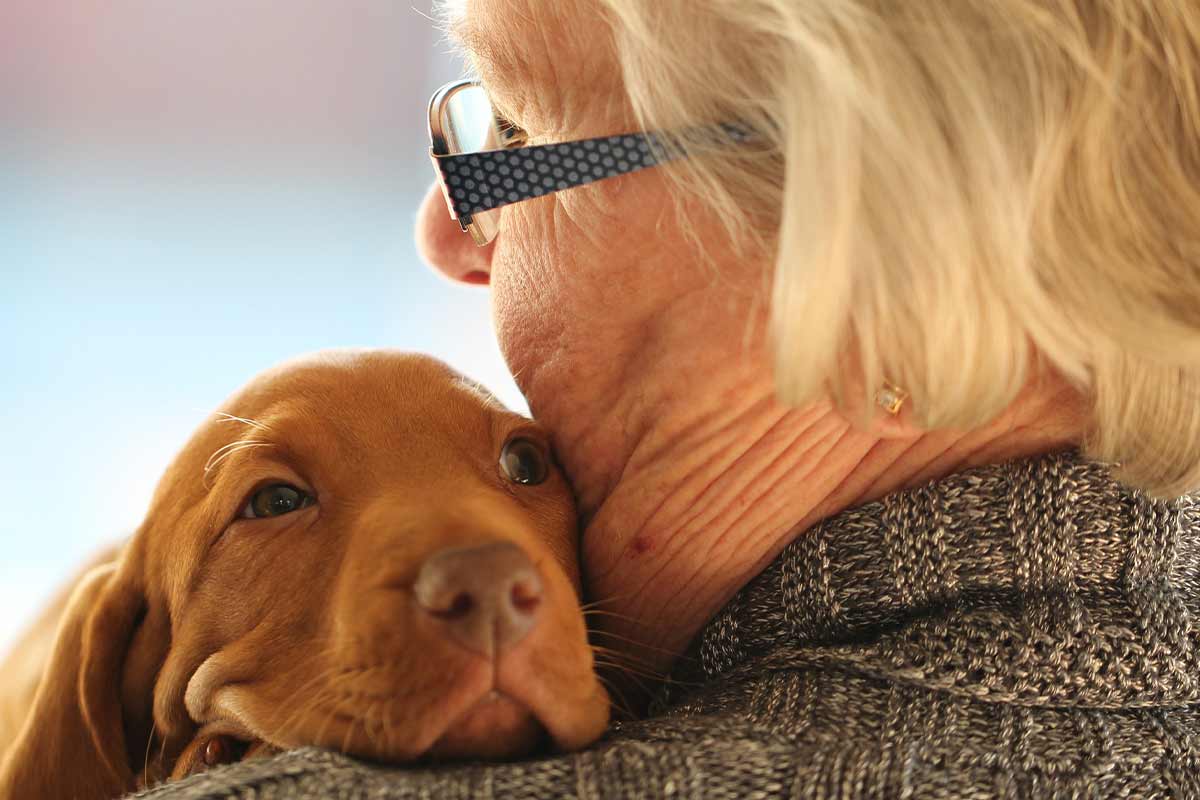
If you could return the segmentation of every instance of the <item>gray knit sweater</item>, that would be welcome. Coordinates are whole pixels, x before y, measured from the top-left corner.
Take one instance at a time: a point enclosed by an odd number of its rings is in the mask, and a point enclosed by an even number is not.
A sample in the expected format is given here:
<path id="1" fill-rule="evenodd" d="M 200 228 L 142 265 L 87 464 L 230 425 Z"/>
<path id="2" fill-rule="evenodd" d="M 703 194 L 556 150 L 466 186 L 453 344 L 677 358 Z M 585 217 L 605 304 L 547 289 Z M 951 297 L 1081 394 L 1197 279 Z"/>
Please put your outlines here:
<path id="1" fill-rule="evenodd" d="M 702 798 L 1024 798 L 1075 797 L 1200 798 L 1200 633 L 1192 619 L 1200 612 L 1200 501 L 1155 502 L 1119 487 L 1103 467 L 1060 455 L 966 472 L 839 514 L 797 539 L 708 625 L 649 720 L 616 726 L 587 752 L 520 763 L 408 770 L 376 768 L 312 748 L 226 768 L 141 795 L 156 800 L 208 798 Z"/>

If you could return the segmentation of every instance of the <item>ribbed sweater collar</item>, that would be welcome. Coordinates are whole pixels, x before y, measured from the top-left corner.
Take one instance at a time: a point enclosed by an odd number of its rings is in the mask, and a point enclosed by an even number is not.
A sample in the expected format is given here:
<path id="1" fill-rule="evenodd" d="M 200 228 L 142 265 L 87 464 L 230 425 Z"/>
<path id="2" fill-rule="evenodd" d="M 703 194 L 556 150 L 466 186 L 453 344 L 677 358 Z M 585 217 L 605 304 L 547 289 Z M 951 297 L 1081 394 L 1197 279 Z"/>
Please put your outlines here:
<path id="1" fill-rule="evenodd" d="M 1200 505 L 1192 498 L 1159 502 L 1116 483 L 1106 466 L 1086 461 L 1074 452 L 974 469 L 840 513 L 802 534 L 705 627 L 680 675 L 707 682 L 747 672 L 808 666 L 840 668 L 992 702 L 1105 708 L 1200 703 L 1200 633 L 1195 622 L 1200 611 Z"/>

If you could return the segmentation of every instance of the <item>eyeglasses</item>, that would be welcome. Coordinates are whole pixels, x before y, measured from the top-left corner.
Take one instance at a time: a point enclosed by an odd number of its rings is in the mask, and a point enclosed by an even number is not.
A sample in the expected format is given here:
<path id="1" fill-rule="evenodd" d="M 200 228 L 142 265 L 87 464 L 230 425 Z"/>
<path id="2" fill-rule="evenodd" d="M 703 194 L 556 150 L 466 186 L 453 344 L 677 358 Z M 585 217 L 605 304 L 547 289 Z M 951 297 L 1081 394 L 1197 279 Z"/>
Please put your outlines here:
<path id="1" fill-rule="evenodd" d="M 526 133 L 496 113 L 485 90 L 473 80 L 460 80 L 446 85 L 433 95 L 429 107 L 429 128 L 434 168 L 452 219 L 482 247 L 496 237 L 500 207 L 662 164 L 673 157 L 656 133 L 645 132 L 526 147 Z M 751 133 L 739 125 L 720 125 L 725 137 L 739 142 L 751 138 Z"/>

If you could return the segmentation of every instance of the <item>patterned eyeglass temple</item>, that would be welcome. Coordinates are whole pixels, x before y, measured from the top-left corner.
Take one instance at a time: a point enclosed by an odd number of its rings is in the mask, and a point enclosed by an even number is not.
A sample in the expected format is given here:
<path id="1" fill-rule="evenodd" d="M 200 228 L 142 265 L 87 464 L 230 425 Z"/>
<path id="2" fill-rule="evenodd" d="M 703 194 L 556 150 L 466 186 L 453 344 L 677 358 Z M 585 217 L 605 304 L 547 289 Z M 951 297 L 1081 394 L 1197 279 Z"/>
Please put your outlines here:
<path id="1" fill-rule="evenodd" d="M 656 134 L 646 133 L 610 136 L 560 143 L 448 155 L 433 152 L 433 158 L 452 216 L 457 219 L 559 191 L 651 167 L 671 160 Z"/>
<path id="2" fill-rule="evenodd" d="M 666 163 L 675 156 L 662 143 L 659 135 L 651 132 L 625 134 L 549 144 L 450 154 L 444 136 L 431 127 L 431 155 L 450 214 L 466 231 L 473 215 L 530 199 Z M 740 144 L 757 138 L 749 128 L 735 124 L 720 124 L 707 129 L 710 133 L 723 135 L 725 141 Z M 431 118 L 439 95 L 431 103 Z"/>

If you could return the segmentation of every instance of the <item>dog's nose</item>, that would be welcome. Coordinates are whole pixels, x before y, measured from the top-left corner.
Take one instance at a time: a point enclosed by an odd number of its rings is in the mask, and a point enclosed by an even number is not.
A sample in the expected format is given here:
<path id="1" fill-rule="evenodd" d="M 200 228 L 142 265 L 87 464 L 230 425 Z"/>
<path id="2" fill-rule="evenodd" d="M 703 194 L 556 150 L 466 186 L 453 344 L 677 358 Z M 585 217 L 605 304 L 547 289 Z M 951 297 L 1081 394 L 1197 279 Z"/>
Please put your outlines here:
<path id="1" fill-rule="evenodd" d="M 428 558 L 419 571 L 414 590 L 418 604 L 425 612 L 442 621 L 449 634 L 466 648 L 490 657 L 520 641 L 534 625 L 542 598 L 542 584 L 537 570 L 521 548 L 512 543 L 495 543 L 476 547 L 442 550 Z"/>

